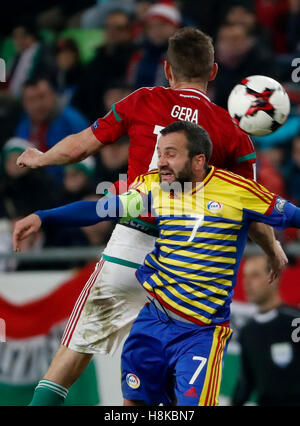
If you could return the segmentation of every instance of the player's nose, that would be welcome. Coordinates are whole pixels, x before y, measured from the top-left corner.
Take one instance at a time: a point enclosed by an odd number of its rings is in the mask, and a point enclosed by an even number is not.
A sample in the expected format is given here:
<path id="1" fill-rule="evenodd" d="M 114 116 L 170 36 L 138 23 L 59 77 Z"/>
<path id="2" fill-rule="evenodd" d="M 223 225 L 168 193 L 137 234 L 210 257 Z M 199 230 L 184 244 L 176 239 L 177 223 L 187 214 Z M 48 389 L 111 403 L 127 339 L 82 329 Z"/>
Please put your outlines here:
<path id="1" fill-rule="evenodd" d="M 158 160 L 158 166 L 159 170 L 160 168 L 168 166 L 168 163 L 166 157 L 165 157 L 162 155 L 161 155 Z"/>

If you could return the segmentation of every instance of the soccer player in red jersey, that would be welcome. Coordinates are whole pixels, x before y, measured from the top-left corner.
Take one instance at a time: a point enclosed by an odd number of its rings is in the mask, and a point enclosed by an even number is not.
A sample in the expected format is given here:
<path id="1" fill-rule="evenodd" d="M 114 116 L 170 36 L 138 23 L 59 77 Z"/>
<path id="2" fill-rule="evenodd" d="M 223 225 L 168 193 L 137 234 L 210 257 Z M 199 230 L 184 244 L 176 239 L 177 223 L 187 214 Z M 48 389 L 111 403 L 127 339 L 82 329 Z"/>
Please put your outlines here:
<path id="1" fill-rule="evenodd" d="M 227 112 L 211 102 L 205 93 L 209 81 L 215 78 L 217 71 L 217 65 L 214 61 L 214 51 L 211 39 L 199 30 L 192 28 L 184 28 L 179 30 L 170 38 L 165 69 L 166 76 L 169 80 L 170 88 L 159 87 L 143 88 L 137 90 L 113 106 L 111 111 L 103 118 L 99 118 L 92 126 L 77 134 L 68 136 L 44 154 L 30 148 L 18 158 L 18 165 L 35 168 L 51 165 L 60 165 L 77 162 L 97 152 L 102 147 L 115 141 L 124 134 L 128 134 L 130 138 L 128 169 L 128 181 L 129 185 L 137 176 L 157 167 L 156 146 L 160 134 L 160 130 L 175 120 L 187 120 L 200 125 L 208 132 L 213 143 L 212 164 L 250 178 L 255 178 L 255 152 L 249 137 L 235 126 Z M 135 218 L 126 223 L 117 225 L 99 263 L 83 290 L 74 308 L 64 334 L 61 346 L 44 378 L 37 387 L 31 405 L 58 405 L 63 403 L 69 388 L 84 370 L 94 353 L 112 353 L 126 334 L 144 302 L 146 296 L 138 285 L 135 276 L 135 270 L 153 248 L 157 230 L 152 224 Z M 273 278 L 278 274 L 288 260 L 275 240 L 273 231 L 265 225 L 256 223 L 251 230 L 251 237 L 258 242 L 269 256 L 273 267 Z M 35 224 L 26 222 L 26 217 L 20 227 L 24 232 Z"/>

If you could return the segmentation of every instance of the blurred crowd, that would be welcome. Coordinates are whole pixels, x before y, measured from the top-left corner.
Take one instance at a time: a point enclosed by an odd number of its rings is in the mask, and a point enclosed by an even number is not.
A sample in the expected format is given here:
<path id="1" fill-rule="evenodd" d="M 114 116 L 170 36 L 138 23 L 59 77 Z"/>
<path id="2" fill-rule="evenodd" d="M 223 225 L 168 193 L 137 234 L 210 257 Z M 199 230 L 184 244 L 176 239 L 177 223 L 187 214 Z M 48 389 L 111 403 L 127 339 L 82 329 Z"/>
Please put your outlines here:
<path id="1" fill-rule="evenodd" d="M 129 141 L 127 137 L 103 149 L 95 156 L 76 164 L 65 167 L 52 166 L 44 170 L 30 170 L 16 167 L 16 158 L 30 145 L 44 152 L 66 136 L 80 131 L 108 112 L 113 104 L 141 86 L 167 85 L 163 70 L 168 38 L 181 26 L 195 26 L 211 35 L 215 41 L 216 60 L 219 65 L 219 73 L 215 81 L 210 84 L 208 94 L 213 102 L 226 108 L 228 95 L 235 84 L 248 75 L 262 74 L 275 78 L 285 86 L 292 103 L 291 114 L 285 125 L 271 136 L 253 139 L 258 153 L 257 169 L 259 181 L 273 191 L 300 204 L 300 92 L 299 87 L 300 73 L 292 63 L 295 58 L 300 57 L 300 0 L 201 0 L 163 1 L 147 0 L 49 1 L 23 0 L 17 7 L 14 1 L 6 5 L 0 30 L 0 57 L 6 61 L 6 83 L 0 83 L 0 176 L 0 251 L 9 249 L 11 230 L 16 220 L 38 209 L 52 208 L 65 203 L 85 199 L 96 199 L 96 185 L 101 181 L 115 182 L 120 174 L 126 173 Z M 25 249 L 38 250 L 43 246 L 73 246 L 100 245 L 106 242 L 111 232 L 111 224 L 103 223 L 90 228 L 65 230 L 47 229 L 26 244 Z M 288 231 L 279 235 L 282 243 L 300 238 L 296 232 Z"/>

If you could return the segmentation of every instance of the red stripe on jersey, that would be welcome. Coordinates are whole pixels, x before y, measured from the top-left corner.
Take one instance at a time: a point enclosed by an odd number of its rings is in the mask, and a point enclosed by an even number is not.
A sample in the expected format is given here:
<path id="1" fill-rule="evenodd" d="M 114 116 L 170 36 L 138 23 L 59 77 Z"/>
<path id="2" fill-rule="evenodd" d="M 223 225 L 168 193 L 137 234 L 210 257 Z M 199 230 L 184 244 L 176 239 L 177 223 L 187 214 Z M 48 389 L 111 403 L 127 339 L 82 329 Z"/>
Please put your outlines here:
<path id="1" fill-rule="evenodd" d="M 252 193 L 263 201 L 264 203 L 269 204 L 269 202 L 267 201 L 261 196 L 256 192 L 255 192 L 249 188 L 241 184 L 235 182 L 231 180 L 227 179 L 223 176 L 219 174 L 216 173 L 215 176 L 218 177 L 223 180 L 236 186 L 242 187 L 243 188 L 247 190 Z"/>
<path id="2" fill-rule="evenodd" d="M 241 181 L 250 186 L 256 191 L 260 192 L 263 196 L 264 196 L 270 201 L 272 200 L 273 196 L 270 192 L 264 191 L 259 184 L 254 181 L 249 180 L 242 177 L 234 174 L 227 171 L 222 170 L 218 170 L 218 172 L 238 181 Z"/>

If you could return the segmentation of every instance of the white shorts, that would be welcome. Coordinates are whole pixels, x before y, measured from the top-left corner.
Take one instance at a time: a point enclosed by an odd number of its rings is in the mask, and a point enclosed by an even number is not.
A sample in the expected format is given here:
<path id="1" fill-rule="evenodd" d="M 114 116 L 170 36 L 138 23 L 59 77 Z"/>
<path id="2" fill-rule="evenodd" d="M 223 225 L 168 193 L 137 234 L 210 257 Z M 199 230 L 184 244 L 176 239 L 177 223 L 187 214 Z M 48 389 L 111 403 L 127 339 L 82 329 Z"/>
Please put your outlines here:
<path id="1" fill-rule="evenodd" d="M 142 264 L 146 255 L 153 250 L 156 238 L 139 231 L 118 224 L 112 234 L 107 246 L 104 251 L 101 259 L 97 264 L 93 273 L 88 280 L 75 305 L 64 333 L 62 340 L 63 345 L 77 352 L 93 354 L 93 353 L 108 354 L 113 354 L 119 345 L 130 330 L 132 323 L 147 300 L 147 294 L 135 277 L 135 273 L 138 265 Z"/>

